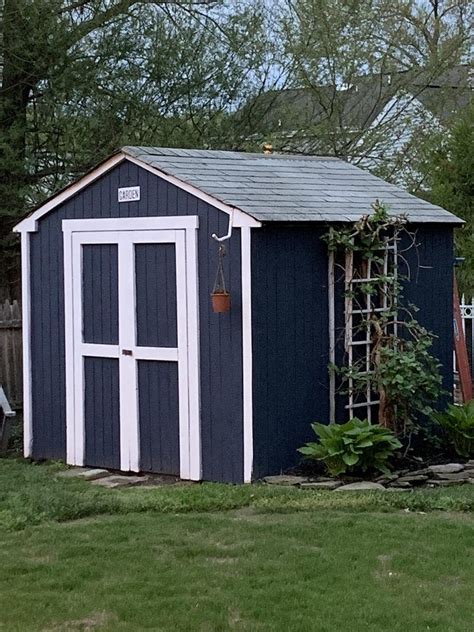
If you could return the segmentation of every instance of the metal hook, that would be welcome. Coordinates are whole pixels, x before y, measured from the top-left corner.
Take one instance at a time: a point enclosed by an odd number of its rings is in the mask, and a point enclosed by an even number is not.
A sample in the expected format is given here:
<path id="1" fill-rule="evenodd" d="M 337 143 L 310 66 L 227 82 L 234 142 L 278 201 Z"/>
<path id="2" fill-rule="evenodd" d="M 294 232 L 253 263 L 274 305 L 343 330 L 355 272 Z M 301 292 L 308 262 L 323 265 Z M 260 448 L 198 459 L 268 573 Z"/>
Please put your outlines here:
<path id="1" fill-rule="evenodd" d="M 212 238 L 219 242 L 222 242 L 227 240 L 230 239 L 231 235 L 232 235 L 233 223 L 234 210 L 232 209 L 229 219 L 228 230 L 227 234 L 221 237 L 218 237 L 216 233 L 211 234 Z"/>

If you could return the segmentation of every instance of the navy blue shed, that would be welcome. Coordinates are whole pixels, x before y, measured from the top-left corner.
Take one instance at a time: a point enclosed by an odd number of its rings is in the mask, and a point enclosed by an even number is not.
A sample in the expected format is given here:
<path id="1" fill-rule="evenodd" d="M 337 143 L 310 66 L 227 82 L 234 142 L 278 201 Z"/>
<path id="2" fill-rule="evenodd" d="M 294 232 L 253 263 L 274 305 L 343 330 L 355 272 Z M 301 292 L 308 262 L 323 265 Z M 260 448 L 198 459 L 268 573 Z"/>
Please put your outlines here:
<path id="1" fill-rule="evenodd" d="M 452 284 L 453 226 L 462 222 L 451 214 L 338 159 L 127 146 L 31 213 L 14 229 L 22 236 L 25 456 L 62 459 L 71 464 L 176 475 L 184 479 L 243 482 L 282 471 L 298 463 L 297 448 L 311 438 L 310 422 L 333 420 L 339 411 L 327 371 L 341 300 L 331 276 L 331 264 L 323 237 L 332 223 L 352 222 L 369 213 L 375 198 L 384 201 L 392 214 L 405 213 L 416 231 L 421 268 L 404 292 L 420 307 L 419 320 L 437 335 L 434 351 L 441 363 L 445 384 L 449 390 L 452 379 Z M 231 311 L 215 314 L 210 306 L 220 244 L 225 244 L 224 275 L 231 298 Z"/>

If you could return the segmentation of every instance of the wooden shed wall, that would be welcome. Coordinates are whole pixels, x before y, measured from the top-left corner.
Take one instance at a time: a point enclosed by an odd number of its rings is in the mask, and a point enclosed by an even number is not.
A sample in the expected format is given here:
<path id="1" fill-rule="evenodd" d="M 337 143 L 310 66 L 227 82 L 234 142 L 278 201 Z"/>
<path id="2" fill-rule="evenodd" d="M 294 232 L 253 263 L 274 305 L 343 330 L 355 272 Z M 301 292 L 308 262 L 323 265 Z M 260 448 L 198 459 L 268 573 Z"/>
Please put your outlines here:
<path id="1" fill-rule="evenodd" d="M 406 265 L 401 264 L 400 271 L 402 275 L 410 276 L 410 281 L 404 283 L 404 300 L 417 306 L 419 310 L 415 316 L 420 323 L 436 335 L 431 352 L 442 364 L 441 371 L 444 389 L 448 392 L 442 397 L 441 406 L 447 400 L 452 401 L 453 379 L 453 271 L 454 255 L 452 226 L 438 225 L 415 225 L 412 230 L 416 231 L 416 248 L 412 248 L 403 253 L 407 261 Z"/>
<path id="2" fill-rule="evenodd" d="M 253 390 L 254 410 L 254 478 L 277 473 L 297 464 L 301 460 L 297 448 L 315 437 L 309 425 L 314 421 L 329 422 L 329 402 L 328 365 L 329 361 L 328 316 L 328 266 L 327 247 L 321 239 L 327 227 L 275 225 L 252 231 L 252 293 L 254 386 Z M 453 236 L 451 227 L 440 225 L 421 225 L 413 228 L 417 231 L 417 248 L 403 253 L 410 270 L 411 280 L 404 285 L 405 300 L 418 306 L 417 319 L 436 336 L 432 352 L 442 364 L 443 385 L 447 393 L 438 404 L 442 407 L 452 391 L 453 370 L 452 313 Z M 344 283 L 336 285 L 337 363 L 343 362 Z M 338 394 L 336 410 L 337 421 L 345 421 L 347 396 Z M 407 274 L 406 266 L 402 266 L 401 274 Z"/>
<path id="3" fill-rule="evenodd" d="M 327 365 L 329 356 L 328 321 L 327 252 L 321 237 L 326 229 L 312 225 L 289 226 L 281 224 L 268 226 L 252 231 L 252 282 L 253 354 L 253 387 L 254 478 L 279 472 L 296 464 L 300 460 L 296 449 L 312 438 L 311 422 L 329 420 L 329 390 Z"/>
<path id="4" fill-rule="evenodd" d="M 228 215 L 220 211 L 132 163 L 125 161 L 39 221 L 38 233 L 31 233 L 31 277 L 32 321 L 31 332 L 32 374 L 33 456 L 37 458 L 65 458 L 65 353 L 62 220 L 84 218 L 183 215 L 198 215 L 200 222 L 198 233 L 201 398 L 203 479 L 242 482 L 243 474 L 241 261 L 240 256 L 240 230 L 236 229 L 227 245 L 226 272 L 232 294 L 232 308 L 229 314 L 212 314 L 210 298 L 217 262 L 217 246 L 210 236 L 214 232 L 224 235 L 228 227 Z M 117 203 L 117 187 L 141 185 L 141 201 L 132 203 Z"/>

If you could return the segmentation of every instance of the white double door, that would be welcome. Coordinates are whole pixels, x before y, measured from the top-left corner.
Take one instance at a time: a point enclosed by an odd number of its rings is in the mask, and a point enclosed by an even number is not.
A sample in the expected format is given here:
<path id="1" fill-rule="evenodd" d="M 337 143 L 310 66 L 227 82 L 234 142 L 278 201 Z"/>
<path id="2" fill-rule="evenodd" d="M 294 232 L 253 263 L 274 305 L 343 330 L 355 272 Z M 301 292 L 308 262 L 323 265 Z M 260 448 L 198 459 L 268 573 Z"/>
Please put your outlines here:
<path id="1" fill-rule="evenodd" d="M 105 467 L 127 471 L 152 471 L 178 475 L 182 478 L 200 480 L 201 473 L 199 407 L 198 319 L 196 239 L 197 218 L 193 217 L 139 219 L 71 220 L 63 221 L 65 269 L 66 380 L 67 402 L 67 461 L 72 464 Z"/>

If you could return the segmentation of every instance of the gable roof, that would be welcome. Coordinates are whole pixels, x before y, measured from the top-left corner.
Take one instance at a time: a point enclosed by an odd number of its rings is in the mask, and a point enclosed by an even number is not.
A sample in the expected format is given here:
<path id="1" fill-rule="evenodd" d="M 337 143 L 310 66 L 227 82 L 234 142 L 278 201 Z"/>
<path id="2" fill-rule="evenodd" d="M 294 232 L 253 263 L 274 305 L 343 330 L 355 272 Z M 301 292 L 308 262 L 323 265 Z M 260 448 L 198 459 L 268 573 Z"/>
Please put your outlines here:
<path id="1" fill-rule="evenodd" d="M 282 155 L 188 149 L 174 149 L 154 147 L 124 147 L 121 151 L 103 162 L 80 179 L 54 195 L 14 227 L 15 232 L 36 230 L 36 221 L 124 160 L 130 160 L 222 210 L 238 217 L 234 225 L 258 226 L 260 222 L 335 222 L 356 221 L 370 212 L 372 203 L 377 199 L 386 204 L 390 215 L 406 214 L 412 223 L 432 223 L 463 224 L 462 220 L 440 207 L 427 202 L 361 169 L 334 157 Z"/>
<path id="2" fill-rule="evenodd" d="M 333 222 L 356 221 L 371 211 L 371 204 L 377 199 L 386 204 L 391 215 L 406 213 L 411 222 L 437 222 L 455 224 L 463 222 L 444 209 L 420 199 L 366 171 L 333 157 L 315 157 L 202 150 L 168 149 L 153 147 L 124 147 L 122 151 L 138 161 L 191 185 L 224 203 L 237 208 L 261 222 L 288 221 Z"/>
<path id="3" fill-rule="evenodd" d="M 341 126 L 349 130 L 361 130 L 368 129 L 375 119 L 392 99 L 403 94 L 417 100 L 434 116 L 442 123 L 447 123 L 468 106 L 472 99 L 473 74 L 469 65 L 458 65 L 439 73 L 421 69 L 383 74 L 370 74 L 354 77 L 351 85 L 343 87 L 328 84 L 319 86 L 315 89 L 309 88 L 292 88 L 268 91 L 259 95 L 241 110 L 241 117 L 248 116 L 262 120 L 258 127 L 265 133 L 307 129 L 333 118 L 337 128 Z"/>

